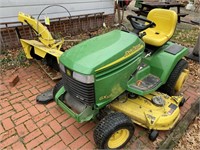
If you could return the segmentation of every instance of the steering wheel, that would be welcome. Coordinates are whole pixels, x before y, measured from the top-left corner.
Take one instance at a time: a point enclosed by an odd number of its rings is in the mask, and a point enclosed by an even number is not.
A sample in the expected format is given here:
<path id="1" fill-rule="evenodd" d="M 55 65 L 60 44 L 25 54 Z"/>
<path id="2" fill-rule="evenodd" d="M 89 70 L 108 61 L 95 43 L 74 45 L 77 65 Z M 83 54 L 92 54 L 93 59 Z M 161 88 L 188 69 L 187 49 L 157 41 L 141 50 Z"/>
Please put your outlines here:
<path id="1" fill-rule="evenodd" d="M 133 31 L 137 34 L 140 34 L 138 33 L 148 28 L 151 28 L 156 26 L 157 25 L 153 22 L 145 18 L 137 17 L 139 16 L 128 15 L 127 18 L 128 19 L 135 30 Z M 137 22 L 139 21 L 134 21 L 136 20 L 140 20 L 148 23 L 148 24 Z"/>

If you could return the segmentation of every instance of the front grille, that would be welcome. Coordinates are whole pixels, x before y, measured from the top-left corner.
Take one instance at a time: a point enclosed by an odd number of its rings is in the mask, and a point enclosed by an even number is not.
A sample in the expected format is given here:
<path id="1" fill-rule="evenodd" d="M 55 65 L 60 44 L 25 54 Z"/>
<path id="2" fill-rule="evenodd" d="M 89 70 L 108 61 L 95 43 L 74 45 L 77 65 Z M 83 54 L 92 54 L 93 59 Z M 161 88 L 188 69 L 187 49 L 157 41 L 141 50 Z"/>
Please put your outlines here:
<path id="1" fill-rule="evenodd" d="M 94 104 L 95 100 L 95 94 L 94 87 L 94 83 L 88 84 L 83 83 L 78 81 L 71 77 L 66 75 L 67 74 L 63 73 L 64 86 L 71 96 L 77 99 L 84 104 L 89 105 L 90 105 Z"/>

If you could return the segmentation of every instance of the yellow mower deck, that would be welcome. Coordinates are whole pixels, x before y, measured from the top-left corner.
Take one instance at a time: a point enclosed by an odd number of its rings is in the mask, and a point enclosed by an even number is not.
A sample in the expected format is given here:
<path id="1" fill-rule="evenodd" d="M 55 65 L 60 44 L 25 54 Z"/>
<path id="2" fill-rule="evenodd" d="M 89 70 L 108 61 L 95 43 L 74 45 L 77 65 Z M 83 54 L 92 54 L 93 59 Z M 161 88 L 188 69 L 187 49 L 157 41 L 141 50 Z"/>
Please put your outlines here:
<path id="1" fill-rule="evenodd" d="M 179 103 L 182 101 L 183 97 L 181 96 L 173 96 L 171 97 L 165 94 L 157 92 L 144 96 L 139 96 L 136 98 L 130 99 L 129 97 L 126 101 L 124 100 L 118 100 L 110 104 L 110 107 L 115 110 L 118 111 L 122 112 L 130 117 L 134 123 L 149 129 L 160 130 L 168 130 L 174 127 L 174 126 L 178 120 L 180 115 Z M 159 97 L 160 95 L 165 104 L 163 106 L 159 106 L 153 103 L 153 98 Z"/>

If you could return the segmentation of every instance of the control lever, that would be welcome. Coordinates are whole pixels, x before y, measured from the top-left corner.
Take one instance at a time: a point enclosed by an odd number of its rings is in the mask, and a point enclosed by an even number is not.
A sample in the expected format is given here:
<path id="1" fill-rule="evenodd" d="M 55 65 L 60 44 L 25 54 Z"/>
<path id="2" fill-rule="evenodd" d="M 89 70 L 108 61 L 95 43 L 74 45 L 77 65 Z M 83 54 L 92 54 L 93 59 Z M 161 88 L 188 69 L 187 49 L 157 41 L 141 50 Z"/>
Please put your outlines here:
<path id="1" fill-rule="evenodd" d="M 141 38 L 146 35 L 146 32 L 143 32 L 139 34 L 139 38 Z"/>

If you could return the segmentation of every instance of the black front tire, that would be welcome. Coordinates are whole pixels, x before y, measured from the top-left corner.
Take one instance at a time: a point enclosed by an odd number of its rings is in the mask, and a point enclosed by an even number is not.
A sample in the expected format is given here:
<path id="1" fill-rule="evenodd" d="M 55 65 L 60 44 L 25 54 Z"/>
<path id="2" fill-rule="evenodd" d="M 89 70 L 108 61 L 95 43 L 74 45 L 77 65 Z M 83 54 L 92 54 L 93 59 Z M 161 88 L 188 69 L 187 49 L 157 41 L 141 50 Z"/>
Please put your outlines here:
<path id="1" fill-rule="evenodd" d="M 60 87 L 61 89 L 63 85 L 64 87 L 64 83 L 62 79 L 60 81 L 59 80 L 55 86 L 54 85 L 53 92 L 53 97 L 54 99 L 56 94 L 60 89 Z"/>
<path id="2" fill-rule="evenodd" d="M 172 72 L 171 73 L 167 81 L 164 85 L 161 86 L 160 91 L 165 93 L 169 95 L 170 96 L 176 95 L 174 94 L 178 91 L 175 90 L 175 86 L 177 81 L 179 77 L 185 68 L 186 69 L 188 66 L 188 62 L 185 60 L 181 59 L 176 65 Z"/>
<path id="3" fill-rule="evenodd" d="M 97 118 L 99 121 L 103 119 L 103 118 L 113 112 L 108 108 L 106 107 L 104 108 L 102 108 L 99 112 L 97 116 Z"/>
<path id="4" fill-rule="evenodd" d="M 134 128 L 132 120 L 129 117 L 122 113 L 116 112 L 117 113 L 113 113 L 109 114 L 99 122 L 94 131 L 94 140 L 99 149 L 119 149 L 126 145 L 132 137 L 134 132 Z"/>

